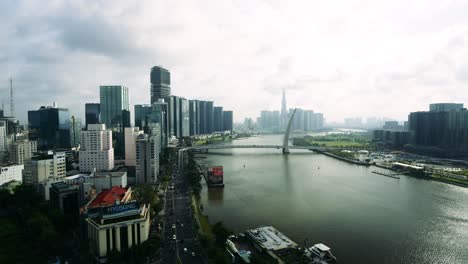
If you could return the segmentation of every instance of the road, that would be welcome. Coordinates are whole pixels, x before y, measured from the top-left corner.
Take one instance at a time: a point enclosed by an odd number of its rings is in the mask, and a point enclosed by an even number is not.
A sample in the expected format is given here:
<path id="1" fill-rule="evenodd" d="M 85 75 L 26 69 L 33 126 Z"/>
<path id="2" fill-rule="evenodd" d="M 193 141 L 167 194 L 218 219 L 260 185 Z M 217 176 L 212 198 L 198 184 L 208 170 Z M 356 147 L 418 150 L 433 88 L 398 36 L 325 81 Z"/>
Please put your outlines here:
<path id="1" fill-rule="evenodd" d="M 162 263 L 190 263 L 205 263 L 200 254 L 200 247 L 197 236 L 197 232 L 193 222 L 191 204 L 191 194 L 185 176 L 181 174 L 178 169 L 174 169 L 174 172 L 165 193 L 163 239 L 164 248 L 162 254 Z M 173 168 L 178 168 L 176 161 L 172 161 Z"/>

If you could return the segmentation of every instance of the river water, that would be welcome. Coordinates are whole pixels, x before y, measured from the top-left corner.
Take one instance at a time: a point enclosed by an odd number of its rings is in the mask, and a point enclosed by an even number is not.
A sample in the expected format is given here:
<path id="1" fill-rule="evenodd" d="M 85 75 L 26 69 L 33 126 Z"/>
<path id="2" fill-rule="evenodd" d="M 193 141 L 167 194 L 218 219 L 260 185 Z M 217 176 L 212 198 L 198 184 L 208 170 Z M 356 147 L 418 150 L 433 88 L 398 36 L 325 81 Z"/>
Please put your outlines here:
<path id="1" fill-rule="evenodd" d="M 331 247 L 334 254 L 341 263 L 427 263 L 468 264 L 468 189 L 443 183 L 403 176 L 399 180 L 371 173 L 375 169 L 351 164 L 308 151 L 294 150 L 288 155 L 282 155 L 280 150 L 264 149 L 233 149 L 211 151 L 207 154 L 197 155 L 207 164 L 224 166 L 224 189 L 208 189 L 204 183 L 201 199 L 204 208 L 204 213 L 208 215 L 211 223 L 221 221 L 234 232 L 238 232 L 264 225 L 272 225 L 299 244 L 309 246 L 321 242 Z M 227 144 L 282 144 L 282 135 L 269 135 L 237 140 Z"/>

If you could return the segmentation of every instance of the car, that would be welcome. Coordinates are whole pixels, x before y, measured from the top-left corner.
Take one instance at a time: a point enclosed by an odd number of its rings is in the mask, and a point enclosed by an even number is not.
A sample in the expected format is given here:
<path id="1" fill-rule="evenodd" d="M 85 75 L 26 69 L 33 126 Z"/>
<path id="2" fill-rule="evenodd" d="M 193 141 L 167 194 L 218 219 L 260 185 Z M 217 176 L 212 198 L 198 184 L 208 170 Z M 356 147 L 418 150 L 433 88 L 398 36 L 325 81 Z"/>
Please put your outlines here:
<path id="1" fill-rule="evenodd" d="M 184 224 L 182 222 L 181 227 L 184 227 Z"/>
<path id="2" fill-rule="evenodd" d="M 193 258 L 195 255 L 195 254 L 192 250 L 191 254 Z"/>
<path id="3" fill-rule="evenodd" d="M 175 229 L 175 224 L 172 224 L 172 228 Z"/>
<path id="4" fill-rule="evenodd" d="M 184 253 L 187 253 L 187 248 L 185 248 L 183 249 Z"/>
<path id="5" fill-rule="evenodd" d="M 173 240 L 176 240 L 176 235 L 173 235 Z"/>

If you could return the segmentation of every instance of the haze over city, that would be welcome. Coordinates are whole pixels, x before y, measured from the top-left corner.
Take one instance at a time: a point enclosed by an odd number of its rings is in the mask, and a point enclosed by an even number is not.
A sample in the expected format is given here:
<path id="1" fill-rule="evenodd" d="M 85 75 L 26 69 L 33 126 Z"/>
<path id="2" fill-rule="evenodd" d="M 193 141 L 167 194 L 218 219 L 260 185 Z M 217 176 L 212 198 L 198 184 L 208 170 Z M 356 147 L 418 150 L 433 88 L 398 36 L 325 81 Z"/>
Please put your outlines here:
<path id="1" fill-rule="evenodd" d="M 468 25 L 468 1 L 410 1 L 345 1 L 340 3 L 319 1 L 251 1 L 208 1 L 198 2 L 176 1 L 140 1 L 136 3 L 125 1 L 1 1 L 0 6 L 0 70 L 3 74 L 0 85 L 0 97 L 8 104 L 9 78 L 14 80 L 16 108 L 20 121 L 26 121 L 27 111 L 56 101 L 79 115 L 84 113 L 83 102 L 96 100 L 98 85 L 115 84 L 129 87 L 131 104 L 149 102 L 149 83 L 148 72 L 153 65 L 163 65 L 171 70 L 173 94 L 182 94 L 186 97 L 213 100 L 236 112 L 235 121 L 242 121 L 244 117 L 256 117 L 261 109 L 280 109 L 282 89 L 286 89 L 289 107 L 309 108 L 324 113 L 328 121 L 342 122 L 343 118 L 355 116 L 377 116 L 405 120 L 410 111 L 427 110 L 427 104 L 434 102 L 468 102 L 468 93 L 465 87 L 468 81 Z"/>

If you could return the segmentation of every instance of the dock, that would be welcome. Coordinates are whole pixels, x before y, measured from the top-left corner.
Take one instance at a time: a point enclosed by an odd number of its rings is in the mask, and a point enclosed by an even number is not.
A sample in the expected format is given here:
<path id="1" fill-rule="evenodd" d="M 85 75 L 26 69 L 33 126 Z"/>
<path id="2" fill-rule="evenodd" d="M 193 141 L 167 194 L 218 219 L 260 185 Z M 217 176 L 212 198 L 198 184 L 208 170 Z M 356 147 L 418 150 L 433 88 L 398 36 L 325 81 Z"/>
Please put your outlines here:
<path id="1" fill-rule="evenodd" d="M 384 176 L 393 178 L 398 179 L 400 179 L 400 177 L 396 175 L 400 175 L 398 174 L 390 174 L 379 172 L 374 170 L 373 172 L 372 170 L 372 173 Z"/>

